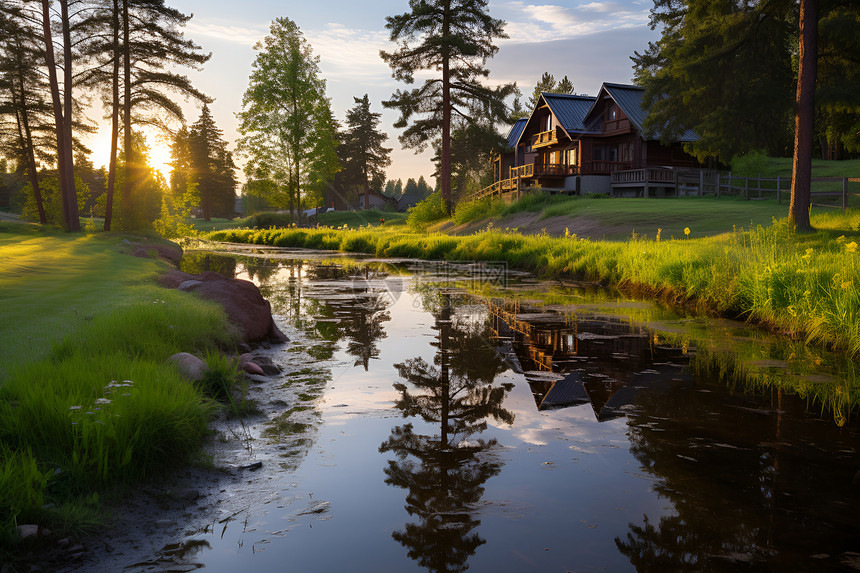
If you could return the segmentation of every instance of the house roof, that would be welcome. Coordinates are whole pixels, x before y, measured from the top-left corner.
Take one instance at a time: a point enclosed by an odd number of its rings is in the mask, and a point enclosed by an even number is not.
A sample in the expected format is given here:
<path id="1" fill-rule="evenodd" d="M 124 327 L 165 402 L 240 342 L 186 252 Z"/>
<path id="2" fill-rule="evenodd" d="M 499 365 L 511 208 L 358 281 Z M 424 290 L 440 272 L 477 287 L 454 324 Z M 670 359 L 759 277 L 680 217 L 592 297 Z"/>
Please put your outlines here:
<path id="1" fill-rule="evenodd" d="M 611 83 L 604 83 L 598 95 L 593 104 L 586 115 L 591 115 L 592 111 L 598 106 L 601 96 L 604 92 L 609 95 L 633 124 L 637 131 L 641 134 L 645 133 L 643 126 L 649 112 L 643 106 L 645 89 L 639 86 Z M 694 131 L 688 129 L 678 138 L 678 142 L 691 142 L 700 139 Z M 660 139 L 660 133 L 654 133 L 652 139 Z"/>
<path id="2" fill-rule="evenodd" d="M 542 97 L 562 126 L 568 133 L 586 131 L 584 123 L 585 118 L 595 102 L 596 98 L 592 96 L 548 93 L 542 93 Z"/>
<path id="3" fill-rule="evenodd" d="M 516 120 L 507 137 L 506 148 L 511 149 L 515 148 L 523 132 L 528 121 L 528 117 Z"/>

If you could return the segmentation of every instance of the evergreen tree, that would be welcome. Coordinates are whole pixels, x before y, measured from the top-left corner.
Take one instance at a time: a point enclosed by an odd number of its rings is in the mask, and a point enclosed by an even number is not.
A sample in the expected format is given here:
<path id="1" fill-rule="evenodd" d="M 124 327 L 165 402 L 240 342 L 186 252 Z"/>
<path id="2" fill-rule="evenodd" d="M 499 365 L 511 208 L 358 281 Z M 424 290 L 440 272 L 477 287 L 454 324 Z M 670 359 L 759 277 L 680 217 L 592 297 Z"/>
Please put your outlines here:
<path id="1" fill-rule="evenodd" d="M 386 18 L 391 41 L 398 44 L 396 51 L 379 53 L 392 69 L 394 78 L 412 85 L 416 71 L 429 70 L 438 75 L 425 81 L 421 87 L 404 91 L 398 90 L 382 105 L 400 110 L 401 116 L 394 126 L 405 129 L 399 140 L 407 147 L 422 149 L 430 142 L 439 142 L 439 178 L 445 210 L 451 211 L 451 143 L 452 115 L 468 118 L 472 109 L 479 108 L 492 117 L 507 118 L 507 111 L 503 100 L 514 93 L 515 87 L 512 83 L 491 88 L 480 83 L 489 73 L 484 64 L 499 50 L 492 41 L 506 36 L 503 30 L 504 22 L 490 17 L 487 8 L 488 0 L 410 0 L 410 12 Z"/>
<path id="2" fill-rule="evenodd" d="M 421 198 L 425 198 L 431 194 L 432 194 L 432 189 L 427 183 L 425 179 L 422 174 L 417 182 L 418 192 Z"/>
<path id="3" fill-rule="evenodd" d="M 545 71 L 534 88 L 530 102 L 530 108 L 529 112 L 534 109 L 538 102 L 542 93 L 549 93 L 572 94 L 575 88 L 566 75 L 561 81 L 557 82 L 552 74 Z"/>
<path id="4" fill-rule="evenodd" d="M 356 186 L 365 192 L 365 206 L 369 205 L 369 190 L 377 186 L 380 179 L 384 181 L 384 168 L 391 164 L 390 154 L 392 150 L 383 146 L 388 135 L 378 130 L 381 114 L 370 111 L 369 97 L 366 93 L 362 98 L 354 98 L 355 106 L 347 112 L 345 131 L 341 134 L 338 154 L 342 168 L 340 179 L 343 184 Z"/>
<path id="5" fill-rule="evenodd" d="M 238 147 L 248 159 L 246 170 L 274 182 L 285 190 L 285 202 L 277 206 L 297 212 L 300 207 L 302 195 L 314 187 L 318 190 L 339 168 L 334 151 L 336 144 L 336 130 L 328 99 L 325 95 L 325 81 L 320 77 L 319 60 L 295 23 L 287 18 L 278 18 L 271 25 L 269 35 L 254 47 L 258 52 L 253 64 L 249 85 L 243 97 L 243 110 L 239 114 L 241 137 Z"/>
<path id="6" fill-rule="evenodd" d="M 414 197 L 419 197 L 419 188 L 417 183 L 415 179 L 409 178 L 405 186 L 403 193 L 405 196 Z"/>
<path id="7" fill-rule="evenodd" d="M 402 179 L 398 179 L 396 183 L 395 184 L 394 191 L 394 195 L 396 198 L 400 198 L 403 194 L 403 184 Z"/>
<path id="8" fill-rule="evenodd" d="M 382 193 L 386 196 L 396 199 L 399 197 L 396 195 L 395 186 L 395 182 L 392 180 L 387 180 L 384 189 Z"/>
<path id="9" fill-rule="evenodd" d="M 204 104 L 200 116 L 187 132 L 187 158 L 189 162 L 189 175 L 196 184 L 204 219 L 209 222 L 212 217 L 231 217 L 235 209 L 235 190 L 237 183 L 233 158 L 223 138 L 223 133 L 216 125 L 207 104 Z"/>
<path id="10" fill-rule="evenodd" d="M 645 105 L 651 112 L 644 126 L 667 142 L 673 140 L 692 127 L 701 139 L 686 145 L 687 150 L 702 160 L 712 156 L 728 163 L 732 156 L 761 148 L 774 155 L 787 148 L 793 76 L 790 52 L 787 48 L 796 31 L 788 20 L 792 2 L 783 0 L 755 4 L 733 0 L 726 2 L 712 2 L 708 0 L 655 0 L 651 15 L 651 28 L 663 27 L 660 41 L 650 43 L 647 50 L 632 57 L 637 82 L 645 88 Z"/>
<path id="11" fill-rule="evenodd" d="M 49 89 L 39 69 L 38 63 L 42 53 L 35 32 L 26 22 L 26 16 L 19 6 L 9 4 L 0 10 L 0 151 L 15 159 L 19 170 L 27 173 L 40 223 L 47 223 L 47 217 L 39 186 L 38 160 L 53 164 L 56 142 L 52 124 L 50 104 L 44 99 Z"/>
<path id="12" fill-rule="evenodd" d="M 111 126 L 111 147 L 108 177 L 108 203 L 105 225 L 107 231 L 112 226 L 117 153 L 120 146 L 118 139 L 122 131 L 126 169 L 132 170 L 123 177 L 124 185 L 122 189 L 123 219 L 130 221 L 135 217 L 137 185 L 145 183 L 148 177 L 146 165 L 135 158 L 132 132 L 135 125 L 150 125 L 168 131 L 174 122 L 184 122 L 184 116 L 176 96 L 207 102 L 208 98 L 192 85 L 188 77 L 174 71 L 183 68 L 199 69 L 211 56 L 200 51 L 200 47 L 185 37 L 182 29 L 192 17 L 166 5 L 164 0 L 94 0 L 95 10 L 85 26 L 93 32 L 93 40 L 87 45 L 86 56 L 93 64 L 83 76 L 83 81 L 102 95 L 103 105 L 110 110 Z M 124 220 L 121 226 L 129 228 Z"/>

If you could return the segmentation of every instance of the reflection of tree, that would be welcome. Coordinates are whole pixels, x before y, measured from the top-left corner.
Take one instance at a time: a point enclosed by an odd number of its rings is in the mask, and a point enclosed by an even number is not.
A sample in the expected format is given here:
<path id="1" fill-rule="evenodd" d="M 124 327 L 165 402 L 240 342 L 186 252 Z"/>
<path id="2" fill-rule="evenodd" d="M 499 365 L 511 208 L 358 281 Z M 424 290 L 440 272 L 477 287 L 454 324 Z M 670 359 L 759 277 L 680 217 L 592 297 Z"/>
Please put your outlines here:
<path id="1" fill-rule="evenodd" d="M 209 271 L 217 273 L 230 278 L 234 278 L 237 264 L 236 257 L 203 252 L 186 252 L 183 256 L 180 263 L 180 270 L 192 274 L 199 274 Z"/>
<path id="2" fill-rule="evenodd" d="M 381 339 L 386 337 L 382 323 L 391 320 L 390 314 L 385 310 L 389 303 L 387 295 L 367 293 L 368 297 L 348 308 L 348 316 L 342 320 L 343 333 L 350 338 L 347 347 L 347 353 L 356 358 L 356 365 L 362 364 L 366 372 L 369 367 L 369 360 L 379 356 L 377 342 Z"/>
<path id="3" fill-rule="evenodd" d="M 249 278 L 252 281 L 256 279 L 259 284 L 267 284 L 273 276 L 278 272 L 279 268 L 278 262 L 274 260 L 254 257 L 244 257 L 242 261 Z"/>
<path id="4" fill-rule="evenodd" d="M 856 456 L 843 453 L 855 443 L 856 435 L 807 415 L 805 401 L 791 398 L 778 391 L 764 395 L 726 394 L 717 380 L 707 392 L 708 380 L 700 378 L 693 384 L 676 383 L 664 391 L 639 393 L 637 407 L 628 417 L 630 450 L 646 471 L 659 479 L 653 487 L 661 497 L 671 501 L 675 512 L 655 520 L 645 516 L 641 524 L 630 523 L 626 538 L 616 538 L 617 547 L 638 571 L 693 571 L 732 570 L 732 564 L 748 563 L 753 570 L 816 570 L 809 560 L 812 554 L 839 554 L 856 546 L 856 517 L 860 504 L 851 484 L 856 468 Z"/>
<path id="5" fill-rule="evenodd" d="M 474 530 L 481 522 L 474 516 L 484 491 L 483 484 L 501 470 L 502 463 L 491 454 L 497 440 L 476 439 L 472 436 L 485 431 L 488 417 L 513 424 L 513 414 L 501 407 L 508 388 L 492 385 L 496 375 L 504 370 L 503 363 L 485 340 L 486 328 L 454 321 L 452 307 L 446 303 L 437 311 L 438 351 L 432 366 L 421 358 L 411 359 L 396 365 L 400 376 L 411 384 L 395 383 L 401 395 L 396 405 L 404 417 L 419 417 L 424 421 L 438 427 L 438 434 L 419 435 L 411 422 L 394 428 L 389 438 L 380 447 L 380 452 L 393 452 L 397 459 L 388 461 L 386 484 L 407 489 L 406 508 L 409 514 L 418 518 L 418 522 L 406 524 L 405 529 L 394 533 L 393 538 L 409 549 L 409 556 L 431 572 L 466 571 L 468 559 L 485 540 Z"/>

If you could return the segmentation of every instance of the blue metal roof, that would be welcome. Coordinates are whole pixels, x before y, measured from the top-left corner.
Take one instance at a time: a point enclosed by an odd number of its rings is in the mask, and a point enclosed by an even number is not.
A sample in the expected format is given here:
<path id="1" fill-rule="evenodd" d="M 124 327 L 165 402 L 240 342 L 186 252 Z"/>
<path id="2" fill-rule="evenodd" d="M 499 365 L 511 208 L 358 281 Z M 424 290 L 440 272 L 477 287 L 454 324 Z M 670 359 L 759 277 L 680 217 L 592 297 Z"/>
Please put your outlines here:
<path id="1" fill-rule="evenodd" d="M 585 118 L 597 98 L 591 96 L 563 94 L 542 93 L 542 97 L 562 126 L 568 133 L 586 131 L 584 123 Z"/>
<path id="2" fill-rule="evenodd" d="M 604 83 L 601 89 L 601 92 L 605 91 L 611 97 L 633 124 L 640 134 L 644 134 L 643 125 L 648 114 L 647 110 L 643 108 L 644 95 L 645 89 L 639 86 L 609 83 Z M 699 140 L 698 135 L 693 131 L 688 129 L 678 140 L 680 142 L 690 142 Z M 660 134 L 658 132 L 652 136 L 655 140 L 660 138 Z M 592 109 L 597 105 L 596 99 Z"/>
<path id="3" fill-rule="evenodd" d="M 506 146 L 509 150 L 515 148 L 523 132 L 528 121 L 528 118 L 521 118 L 516 121 L 508 134 Z"/>

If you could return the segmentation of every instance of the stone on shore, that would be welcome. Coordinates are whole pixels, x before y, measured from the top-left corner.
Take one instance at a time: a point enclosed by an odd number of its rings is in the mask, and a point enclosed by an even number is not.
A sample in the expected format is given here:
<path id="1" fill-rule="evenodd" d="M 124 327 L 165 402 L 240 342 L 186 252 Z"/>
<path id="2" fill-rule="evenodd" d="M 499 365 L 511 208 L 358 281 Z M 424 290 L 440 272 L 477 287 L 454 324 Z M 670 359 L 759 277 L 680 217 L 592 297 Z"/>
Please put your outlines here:
<path id="1" fill-rule="evenodd" d="M 224 309 L 231 321 L 238 326 L 245 342 L 255 342 L 265 340 L 272 340 L 285 343 L 289 339 L 277 328 L 272 317 L 270 304 L 262 295 L 256 285 L 249 281 L 225 277 L 217 273 L 209 272 L 193 275 L 176 270 L 171 270 L 160 278 L 160 283 L 167 288 L 178 288 L 184 291 L 193 292 L 206 299 L 219 303 Z"/>
<path id="2" fill-rule="evenodd" d="M 168 361 L 176 365 L 181 374 L 192 381 L 200 381 L 208 370 L 208 367 L 204 361 L 192 354 L 183 352 L 175 354 L 168 358 Z"/>

